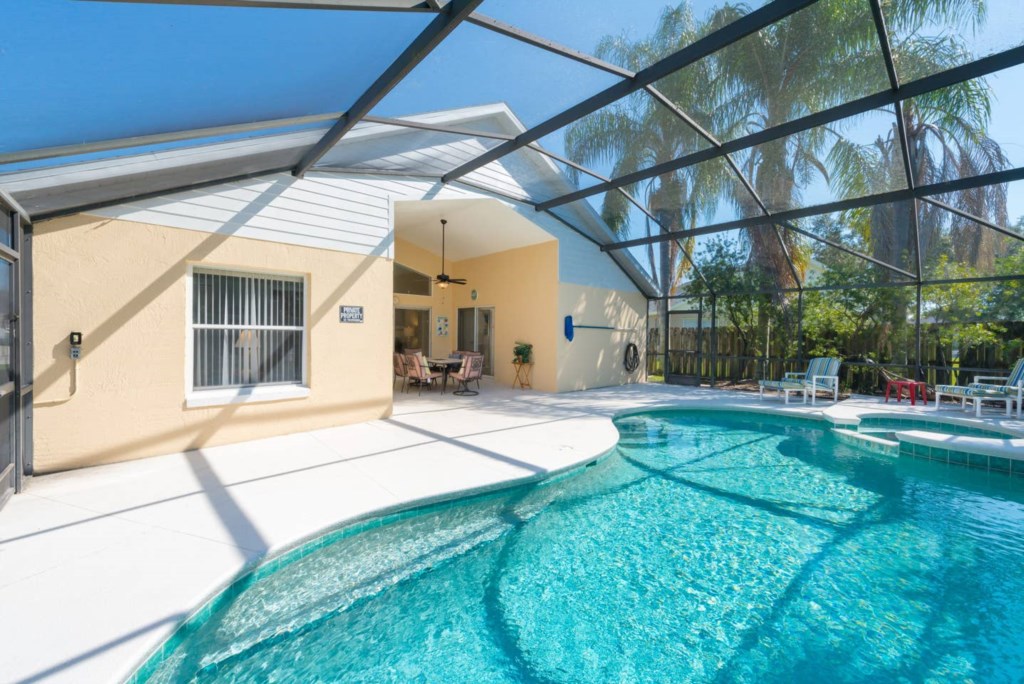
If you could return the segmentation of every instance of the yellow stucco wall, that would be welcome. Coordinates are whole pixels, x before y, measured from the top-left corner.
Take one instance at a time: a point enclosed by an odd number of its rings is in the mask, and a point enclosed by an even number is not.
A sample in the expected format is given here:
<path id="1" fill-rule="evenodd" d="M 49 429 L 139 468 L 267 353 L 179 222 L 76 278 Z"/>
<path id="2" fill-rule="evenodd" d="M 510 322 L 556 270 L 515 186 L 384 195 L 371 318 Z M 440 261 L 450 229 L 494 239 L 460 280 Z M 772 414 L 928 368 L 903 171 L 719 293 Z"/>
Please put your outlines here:
<path id="1" fill-rule="evenodd" d="M 35 465 L 37 472 L 48 472 L 373 419 L 388 415 L 391 408 L 392 262 L 386 259 L 80 215 L 34 225 Z M 309 397 L 304 399 L 185 409 L 186 281 L 189 264 L 257 269 L 308 276 L 308 361 Z M 72 330 L 84 332 L 83 354 L 74 373 L 67 351 L 67 336 Z M 365 324 L 339 324 L 338 305 L 364 305 Z"/>
<path id="2" fill-rule="evenodd" d="M 493 307 L 495 311 L 495 350 L 493 362 L 496 382 L 510 387 L 515 376 L 512 361 L 514 343 L 519 340 L 534 344 L 533 388 L 544 391 L 558 392 L 557 373 L 558 242 L 553 241 L 446 264 L 446 272 L 454 277 L 468 279 L 466 286 L 452 286 L 444 290 L 434 287 L 433 297 L 396 296 L 397 306 L 430 306 L 432 310 L 431 325 L 438 315 L 449 315 L 450 329 L 448 337 L 432 337 L 432 351 L 433 355 L 445 355 L 457 344 L 457 309 L 469 307 Z M 395 258 L 397 262 L 427 274 L 436 274 L 439 264 L 438 257 L 405 241 L 395 240 Z M 474 288 L 479 295 L 475 301 L 470 298 Z"/>
<path id="3" fill-rule="evenodd" d="M 638 382 L 643 379 L 647 301 L 641 293 L 621 291 L 563 283 L 559 287 L 558 391 L 568 391 Z M 639 369 L 631 374 L 626 373 L 623 362 L 626 345 L 631 342 L 637 346 L 640 356 Z M 571 343 L 564 337 L 564 318 L 571 314 L 575 325 L 608 326 L 622 330 L 577 329 Z"/>

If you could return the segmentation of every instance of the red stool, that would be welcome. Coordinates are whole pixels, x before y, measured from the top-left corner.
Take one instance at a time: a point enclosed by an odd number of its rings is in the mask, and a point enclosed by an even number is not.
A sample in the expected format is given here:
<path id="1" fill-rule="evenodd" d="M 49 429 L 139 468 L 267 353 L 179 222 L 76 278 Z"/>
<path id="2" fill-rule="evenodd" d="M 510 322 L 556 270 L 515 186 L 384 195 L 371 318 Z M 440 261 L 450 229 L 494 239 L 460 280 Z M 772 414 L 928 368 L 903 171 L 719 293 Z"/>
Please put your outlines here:
<path id="1" fill-rule="evenodd" d="M 916 395 L 919 390 L 922 403 L 927 404 L 927 399 L 926 392 L 928 383 L 909 380 L 887 380 L 885 398 L 886 404 L 889 400 L 891 390 L 895 385 L 897 394 L 897 403 L 901 402 L 904 387 L 909 391 L 909 396 L 911 405 L 916 405 Z"/>

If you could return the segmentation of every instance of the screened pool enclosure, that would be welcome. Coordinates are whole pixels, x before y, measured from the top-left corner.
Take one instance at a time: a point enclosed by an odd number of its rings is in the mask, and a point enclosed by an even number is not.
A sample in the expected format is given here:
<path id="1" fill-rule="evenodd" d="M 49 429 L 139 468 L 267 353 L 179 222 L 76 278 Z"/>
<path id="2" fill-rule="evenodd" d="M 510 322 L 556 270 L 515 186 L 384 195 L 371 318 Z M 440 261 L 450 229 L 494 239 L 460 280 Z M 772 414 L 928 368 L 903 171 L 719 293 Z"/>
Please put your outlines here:
<path id="1" fill-rule="evenodd" d="M 1008 368 L 1024 351 L 1024 135 L 1017 124 L 1024 99 L 1024 11 L 1016 0 L 777 0 L 771 2 L 536 0 L 125 0 L 118 2 L 42 0 L 0 10 L 13 36 L 6 51 L 8 105 L 0 112 L 0 183 L 6 207 L 26 224 L 107 204 L 261 174 L 358 173 L 416 177 L 475 188 L 557 218 L 608 253 L 650 301 L 647 365 L 650 380 L 717 384 L 750 381 L 801 368 L 810 356 L 841 355 L 845 386 L 866 393 L 881 387 L 880 369 L 933 382 L 968 382 L 976 372 Z M 462 157 L 393 154 L 386 163 L 331 153 L 348 136 L 369 125 L 428 130 L 462 151 Z M 519 124 L 518 132 L 441 126 L 415 114 L 504 102 Z M 554 193 L 548 183 L 512 192 L 494 180 L 502 170 L 538 159 L 563 172 L 564 187 Z M 116 183 L 86 182 L 54 192 L 44 178 L 71 165 L 123 169 L 135 163 Z"/>

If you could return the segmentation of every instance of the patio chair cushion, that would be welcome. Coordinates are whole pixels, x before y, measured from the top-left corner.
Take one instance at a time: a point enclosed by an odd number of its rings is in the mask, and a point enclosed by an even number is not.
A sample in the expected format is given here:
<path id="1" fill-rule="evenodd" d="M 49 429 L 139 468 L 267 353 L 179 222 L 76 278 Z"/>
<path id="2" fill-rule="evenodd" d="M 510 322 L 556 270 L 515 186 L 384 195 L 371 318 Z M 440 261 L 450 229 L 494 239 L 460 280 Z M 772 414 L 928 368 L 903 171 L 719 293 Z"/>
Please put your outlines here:
<path id="1" fill-rule="evenodd" d="M 814 376 L 822 377 L 837 377 L 841 362 L 840 358 L 828 357 L 812 358 L 808 365 L 808 369 L 805 375 L 805 381 L 809 384 Z"/>
<path id="2" fill-rule="evenodd" d="M 1004 384 L 980 383 L 970 383 L 969 388 L 982 389 L 999 392 L 1006 394 L 1017 394 L 1019 386 L 1024 385 L 1024 358 L 1017 361 L 1006 380 Z"/>
<path id="3" fill-rule="evenodd" d="M 1011 372 L 1005 384 L 1008 386 L 1019 386 L 1024 385 L 1024 358 L 1020 358 L 1017 362 Z"/>
<path id="4" fill-rule="evenodd" d="M 1003 397 L 1006 393 L 999 391 L 974 387 L 968 387 L 952 385 L 938 385 L 935 389 L 936 393 L 949 396 L 972 397 Z"/>
<path id="5" fill-rule="evenodd" d="M 970 383 L 969 388 L 974 389 L 985 390 L 1006 395 L 1016 395 L 1018 391 L 1018 388 L 1014 386 L 987 384 L 988 383 Z"/>
<path id="6" fill-rule="evenodd" d="M 469 363 L 469 357 L 463 357 L 460 365 L 457 371 L 450 372 L 449 377 L 459 382 L 468 379 Z"/>
<path id="7" fill-rule="evenodd" d="M 760 386 L 767 389 L 782 390 L 790 389 L 791 390 L 799 390 L 803 389 L 805 385 L 802 381 L 788 380 L 762 380 L 758 382 Z"/>

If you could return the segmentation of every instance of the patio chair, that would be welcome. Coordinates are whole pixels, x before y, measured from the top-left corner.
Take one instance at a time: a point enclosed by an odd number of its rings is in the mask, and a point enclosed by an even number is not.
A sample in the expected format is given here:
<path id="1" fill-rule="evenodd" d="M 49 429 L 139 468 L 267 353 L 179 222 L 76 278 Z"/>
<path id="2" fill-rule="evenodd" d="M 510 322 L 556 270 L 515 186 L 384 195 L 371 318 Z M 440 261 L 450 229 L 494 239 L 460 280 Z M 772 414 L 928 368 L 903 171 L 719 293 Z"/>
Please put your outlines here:
<path id="1" fill-rule="evenodd" d="M 432 386 L 433 381 L 443 377 L 443 373 L 430 370 L 424 358 L 420 352 L 415 354 L 405 354 L 405 361 L 409 379 L 413 380 L 417 383 L 418 391 L 418 395 L 420 395 L 424 386 Z"/>
<path id="2" fill-rule="evenodd" d="M 480 372 L 474 377 L 478 391 L 480 388 L 480 379 L 482 376 L 482 371 L 484 354 L 482 352 L 472 351 L 459 351 L 454 352 L 463 358 L 475 356 L 481 357 Z"/>
<path id="3" fill-rule="evenodd" d="M 976 418 L 981 416 L 981 406 L 983 401 L 1004 401 L 1006 408 L 1006 415 L 1010 417 L 1013 403 L 1016 402 L 1016 418 L 1021 418 L 1021 408 L 1024 397 L 1024 358 L 1017 361 L 1008 377 L 996 376 L 975 376 L 975 381 L 965 387 L 954 385 L 937 385 L 935 389 L 936 402 L 935 410 L 939 409 L 942 395 L 960 397 L 961 401 L 961 407 L 966 407 L 967 399 L 973 399 Z M 1002 384 L 986 382 L 992 380 L 1002 380 Z"/>
<path id="4" fill-rule="evenodd" d="M 760 399 L 763 400 L 765 389 L 775 390 L 784 394 L 786 404 L 789 404 L 789 392 L 801 392 L 803 396 L 803 403 L 805 403 L 809 392 L 811 396 L 811 403 L 815 403 L 817 389 L 832 390 L 834 402 L 838 400 L 838 373 L 841 363 L 840 358 L 828 357 L 811 358 L 806 372 L 786 372 L 782 380 L 759 380 Z"/>
<path id="5" fill-rule="evenodd" d="M 483 363 L 484 359 L 482 354 L 471 354 L 462 356 L 462 363 L 458 372 L 452 374 L 448 377 L 454 378 L 460 387 L 452 393 L 461 396 L 474 396 L 480 393 L 469 389 L 468 383 L 477 380 L 479 390 L 479 379 L 482 374 Z"/>
<path id="6" fill-rule="evenodd" d="M 393 368 L 395 379 L 393 382 L 393 387 L 394 389 L 394 384 L 400 377 L 402 380 L 402 390 L 405 391 L 405 387 L 408 380 L 408 373 L 404 355 L 397 352 L 393 354 Z"/>

